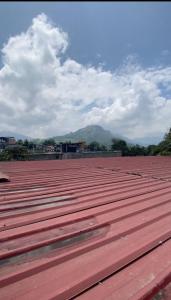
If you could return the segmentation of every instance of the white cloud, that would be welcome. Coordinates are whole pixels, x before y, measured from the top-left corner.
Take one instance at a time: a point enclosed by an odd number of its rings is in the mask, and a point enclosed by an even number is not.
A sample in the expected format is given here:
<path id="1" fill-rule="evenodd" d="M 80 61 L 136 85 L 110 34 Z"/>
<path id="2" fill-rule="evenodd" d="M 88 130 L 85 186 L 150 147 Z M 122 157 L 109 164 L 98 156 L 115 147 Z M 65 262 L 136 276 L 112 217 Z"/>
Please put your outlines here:
<path id="1" fill-rule="evenodd" d="M 127 59 L 119 69 L 114 72 L 108 71 L 104 71 L 102 67 L 96 68 L 92 66 L 84 66 L 69 58 L 61 64 L 61 59 L 68 46 L 68 35 L 49 21 L 45 15 L 41 14 L 34 18 L 31 25 L 27 31 L 9 39 L 7 43 L 2 50 L 3 66 L 0 72 L 0 108 L 1 130 L 9 130 L 18 132 L 35 137 L 51 136 L 77 129 L 90 124 L 99 124 L 115 132 L 126 136 L 130 138 L 143 137 L 152 135 L 157 136 L 166 131 L 170 125 L 171 105 L 171 97 L 169 97 L 171 82 L 171 67 L 145 68 L 140 67 L 134 60 L 132 56 Z"/>

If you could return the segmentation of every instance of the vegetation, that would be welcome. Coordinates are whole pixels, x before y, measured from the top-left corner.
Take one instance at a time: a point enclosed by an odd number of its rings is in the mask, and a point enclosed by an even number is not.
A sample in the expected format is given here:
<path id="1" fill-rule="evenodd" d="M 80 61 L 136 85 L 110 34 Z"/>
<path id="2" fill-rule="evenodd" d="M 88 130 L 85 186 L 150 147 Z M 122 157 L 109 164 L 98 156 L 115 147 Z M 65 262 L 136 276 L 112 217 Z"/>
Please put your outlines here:
<path id="1" fill-rule="evenodd" d="M 56 144 L 54 139 L 52 138 L 48 138 L 50 139 L 46 139 L 43 141 L 43 145 L 48 145 L 46 146 L 51 145 L 55 146 L 55 144 Z"/>
<path id="2" fill-rule="evenodd" d="M 162 155 L 171 155 L 171 128 L 170 128 L 168 133 L 166 133 L 162 142 L 160 142 L 156 150 Z"/>
<path id="3" fill-rule="evenodd" d="M 157 145 L 150 145 L 146 147 L 138 145 L 139 144 L 133 145 L 129 145 L 123 140 L 113 139 L 111 149 L 114 150 L 121 150 L 123 156 L 128 156 L 147 155 L 171 155 L 171 128 L 170 128 L 168 133 L 165 134 L 163 141 L 162 141 Z"/>
<path id="4" fill-rule="evenodd" d="M 17 145 L 23 146 L 24 147 L 29 150 L 33 150 L 36 146 L 36 145 L 37 144 L 32 141 L 30 141 L 26 139 L 24 141 L 20 139 L 20 140 L 17 141 Z"/>
<path id="5" fill-rule="evenodd" d="M 139 144 L 133 145 L 127 144 L 126 140 L 121 139 L 117 139 L 115 137 L 112 141 L 111 150 L 114 151 L 120 150 L 122 152 L 122 156 L 153 155 L 171 155 L 171 127 L 168 132 L 169 133 L 166 133 L 162 141 L 157 145 L 150 145 L 146 147 L 138 145 Z M 1 161 L 10 160 L 24 160 L 29 152 L 29 151 L 33 151 L 36 147 L 36 142 L 30 141 L 26 139 L 24 141 L 20 139 L 16 142 L 18 143 L 12 147 L 7 148 L 3 151 L 0 154 L 0 159 Z M 110 148 L 105 145 L 101 144 L 95 140 L 87 144 L 87 149 L 90 151 L 108 151 L 109 149 Z M 45 146 L 49 145 L 54 146 L 56 144 L 54 139 L 53 138 L 49 138 L 49 139 L 44 140 L 42 144 Z"/>
<path id="6" fill-rule="evenodd" d="M 121 139 L 113 139 L 112 141 L 111 150 L 115 151 L 119 150 L 121 151 L 123 156 L 124 156 L 128 155 L 129 149 L 128 150 L 128 146 L 126 142 L 127 141 L 125 141 Z"/>
<path id="7" fill-rule="evenodd" d="M 19 145 L 18 146 L 5 149 L 4 151 L 0 153 L 0 161 L 17 160 L 25 160 L 26 158 L 26 156 L 28 152 L 27 148 L 23 146 Z"/>
<path id="8" fill-rule="evenodd" d="M 122 156 L 129 156 L 144 155 L 148 155 L 147 153 L 147 149 L 143 146 L 137 145 L 139 144 L 133 145 L 128 145 L 126 142 L 126 141 L 118 139 L 113 139 L 111 148 L 113 151 L 120 150 L 122 152 Z"/>
<path id="9" fill-rule="evenodd" d="M 95 141 L 94 141 L 90 143 L 87 147 L 90 151 L 107 151 L 107 147 L 106 146 Z"/>
<path id="10" fill-rule="evenodd" d="M 4 151 L 0 153 L 0 161 L 8 161 L 12 159 L 11 155 L 9 155 L 11 154 L 7 152 L 9 151 L 4 150 Z"/>

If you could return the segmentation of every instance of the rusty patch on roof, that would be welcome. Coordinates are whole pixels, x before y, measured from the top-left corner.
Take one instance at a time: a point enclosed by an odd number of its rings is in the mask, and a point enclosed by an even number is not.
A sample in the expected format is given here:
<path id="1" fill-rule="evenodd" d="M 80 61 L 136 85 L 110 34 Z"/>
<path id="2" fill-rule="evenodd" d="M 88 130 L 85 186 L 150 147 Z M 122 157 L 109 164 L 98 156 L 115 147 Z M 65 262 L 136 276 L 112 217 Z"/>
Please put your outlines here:
<path id="1" fill-rule="evenodd" d="M 81 243 L 89 240 L 96 237 L 96 238 L 106 232 L 108 227 L 106 226 L 102 226 L 95 228 L 85 229 L 80 232 L 78 232 L 61 237 L 55 238 L 51 241 L 46 241 L 46 240 L 35 247 L 33 245 L 32 249 L 26 249 L 26 248 L 22 250 L 16 251 L 6 252 L 6 256 L 2 257 L 2 255 L 0 255 L 0 266 L 3 267 L 7 265 L 11 265 L 24 263 L 30 261 L 40 258 L 44 255 L 53 254 L 53 251 L 74 246 L 74 245 L 78 245 Z"/>
<path id="2" fill-rule="evenodd" d="M 59 196 L 55 197 L 51 197 L 35 200 L 31 200 L 14 202 L 14 201 L 11 203 L 4 203 L 1 205 L 0 206 L 0 212 L 3 212 L 13 210 L 18 210 L 23 208 L 25 209 L 31 207 L 39 206 L 40 207 L 44 205 L 46 205 L 46 207 L 56 206 L 61 205 L 65 205 L 66 201 L 65 203 L 66 200 L 68 204 L 68 200 L 74 200 L 74 198 L 70 196 Z"/>
<path id="3" fill-rule="evenodd" d="M 29 202 L 29 201 L 24 203 L 24 202 L 16 204 L 16 203 L 9 205 L 4 205 L 0 206 L 0 220 L 4 219 L 5 218 L 15 216 L 43 210 L 49 209 L 57 207 L 65 206 L 74 202 L 76 199 L 69 197 L 65 196 L 67 197 L 58 197 L 46 198 L 41 201 L 36 201 L 36 200 Z"/>

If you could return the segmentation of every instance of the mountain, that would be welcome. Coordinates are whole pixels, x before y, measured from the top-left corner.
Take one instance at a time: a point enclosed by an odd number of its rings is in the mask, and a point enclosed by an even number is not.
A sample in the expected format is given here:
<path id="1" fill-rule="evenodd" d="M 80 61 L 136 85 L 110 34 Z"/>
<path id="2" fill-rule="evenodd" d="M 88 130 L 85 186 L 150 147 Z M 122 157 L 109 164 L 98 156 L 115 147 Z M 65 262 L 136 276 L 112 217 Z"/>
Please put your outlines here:
<path id="1" fill-rule="evenodd" d="M 90 125 L 86 127 L 62 136 L 58 136 L 54 137 L 55 141 L 58 142 L 64 142 L 69 141 L 73 142 L 84 141 L 87 143 L 91 143 L 92 141 L 96 141 L 107 146 L 109 146 L 112 144 L 112 140 L 113 138 L 125 140 L 126 141 L 128 145 L 133 145 L 138 144 L 142 146 L 147 146 L 151 144 L 156 144 L 156 145 L 162 140 L 162 136 L 160 137 L 151 137 L 131 139 L 117 134 L 112 134 L 109 130 L 105 130 L 105 129 L 98 125 Z"/>
<path id="2" fill-rule="evenodd" d="M 72 142 L 85 141 L 86 143 L 90 143 L 94 141 L 96 141 L 101 144 L 108 145 L 108 146 L 111 145 L 112 141 L 113 135 L 110 131 L 103 129 L 101 126 L 97 125 L 91 125 L 86 127 L 62 136 L 58 136 L 54 137 L 55 141 L 60 142 L 70 141 Z"/>
<path id="3" fill-rule="evenodd" d="M 54 137 L 55 141 L 58 142 L 64 142 L 69 141 L 73 142 L 84 141 L 89 144 L 90 143 L 94 141 L 96 141 L 109 147 L 112 143 L 113 138 L 125 140 L 129 145 L 138 144 L 142 146 L 147 146 L 151 144 L 158 144 L 163 138 L 163 136 L 159 137 L 149 137 L 143 138 L 129 139 L 126 137 L 117 134 L 113 134 L 108 130 L 106 130 L 102 127 L 98 125 L 90 125 L 88 126 L 80 129 L 74 132 L 72 132 L 62 136 L 58 136 Z M 37 143 L 41 143 L 44 139 L 34 139 L 25 135 L 22 134 L 9 131 L 0 131 L 0 136 L 8 136 L 15 137 L 16 140 L 23 139 L 21 140 L 29 139 L 27 140 L 32 140 Z"/>
<path id="4" fill-rule="evenodd" d="M 9 131 L 0 131 L 0 136 L 11 137 L 15 137 L 16 141 L 17 140 L 21 139 L 24 140 L 26 139 L 31 140 L 31 138 L 22 134 L 16 133 Z"/>

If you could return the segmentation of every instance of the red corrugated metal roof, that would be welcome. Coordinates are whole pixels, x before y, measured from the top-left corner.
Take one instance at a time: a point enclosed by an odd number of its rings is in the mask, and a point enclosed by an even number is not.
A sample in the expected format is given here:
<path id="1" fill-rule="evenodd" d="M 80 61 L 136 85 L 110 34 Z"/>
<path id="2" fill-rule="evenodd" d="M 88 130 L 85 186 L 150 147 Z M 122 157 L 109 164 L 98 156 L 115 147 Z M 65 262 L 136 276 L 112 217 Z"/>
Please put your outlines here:
<path id="1" fill-rule="evenodd" d="M 0 299 L 80 299 L 98 299 L 131 300 L 150 299 L 171 280 L 171 158 L 167 157 L 119 157 L 115 158 L 99 158 L 58 161 L 12 162 L 0 163 L 0 169 L 10 176 L 11 182 L 0 183 L 0 239 L 1 243 L 0 254 Z"/>
<path id="2" fill-rule="evenodd" d="M 4 182 L 9 181 L 9 176 L 1 172 L 0 173 L 0 182 Z"/>

